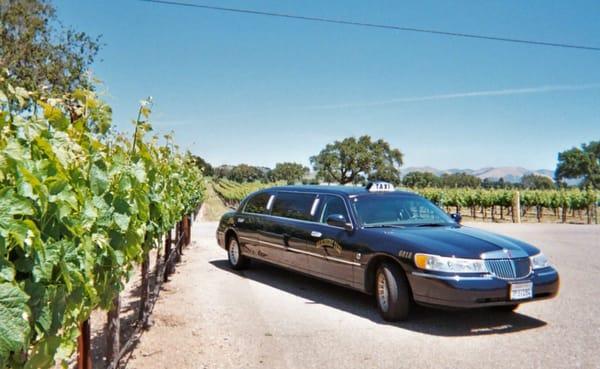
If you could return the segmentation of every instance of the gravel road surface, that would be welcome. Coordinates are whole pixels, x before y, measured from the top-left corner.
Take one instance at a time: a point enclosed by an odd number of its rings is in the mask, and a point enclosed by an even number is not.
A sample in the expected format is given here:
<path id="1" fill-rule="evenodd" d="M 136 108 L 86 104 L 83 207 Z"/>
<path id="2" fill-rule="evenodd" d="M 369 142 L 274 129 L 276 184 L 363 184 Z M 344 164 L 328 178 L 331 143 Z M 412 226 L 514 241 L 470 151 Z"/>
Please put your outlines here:
<path id="1" fill-rule="evenodd" d="M 473 223 L 473 226 L 520 238 L 541 247 L 561 273 L 561 291 L 556 299 L 523 305 L 514 313 L 500 314 L 487 310 L 452 312 L 419 307 L 408 322 L 389 324 L 379 317 L 371 297 L 267 265 L 254 263 L 251 268 L 240 273 L 227 268 L 226 253 L 217 246 L 214 235 L 217 223 L 194 223 L 193 243 L 184 254 L 184 261 L 163 291 L 154 311 L 154 326 L 146 333 L 126 364 L 128 368 L 344 368 L 589 368 L 600 369 L 600 226 L 545 224 L 507 224 Z"/>

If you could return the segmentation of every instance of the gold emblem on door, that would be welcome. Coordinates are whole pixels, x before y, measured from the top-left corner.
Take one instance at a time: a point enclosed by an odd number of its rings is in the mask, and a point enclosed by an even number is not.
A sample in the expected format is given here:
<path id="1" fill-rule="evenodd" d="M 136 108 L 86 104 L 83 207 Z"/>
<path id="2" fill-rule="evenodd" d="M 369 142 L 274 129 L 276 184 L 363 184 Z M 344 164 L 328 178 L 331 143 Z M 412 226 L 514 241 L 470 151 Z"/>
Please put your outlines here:
<path id="1" fill-rule="evenodd" d="M 315 245 L 316 248 L 323 248 L 323 249 L 327 247 L 333 248 L 338 254 L 342 254 L 342 249 L 341 245 L 334 240 L 332 239 L 324 239 L 317 241 Z"/>

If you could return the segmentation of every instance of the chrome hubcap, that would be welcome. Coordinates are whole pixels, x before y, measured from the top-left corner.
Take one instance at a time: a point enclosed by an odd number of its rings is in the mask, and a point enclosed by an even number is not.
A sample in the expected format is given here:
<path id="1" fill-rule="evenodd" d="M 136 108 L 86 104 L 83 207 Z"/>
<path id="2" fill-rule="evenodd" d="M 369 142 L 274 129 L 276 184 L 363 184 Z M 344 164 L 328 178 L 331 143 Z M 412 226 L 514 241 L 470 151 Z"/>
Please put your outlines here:
<path id="1" fill-rule="evenodd" d="M 387 311 L 388 309 L 388 293 L 387 282 L 385 277 L 383 273 L 380 273 L 377 278 L 377 292 L 378 302 L 380 306 L 380 307 L 383 311 Z"/>
<path id="2" fill-rule="evenodd" d="M 232 240 L 230 244 L 229 251 L 229 257 L 232 264 L 235 265 L 238 263 L 239 255 L 239 246 L 237 242 L 238 241 Z"/>

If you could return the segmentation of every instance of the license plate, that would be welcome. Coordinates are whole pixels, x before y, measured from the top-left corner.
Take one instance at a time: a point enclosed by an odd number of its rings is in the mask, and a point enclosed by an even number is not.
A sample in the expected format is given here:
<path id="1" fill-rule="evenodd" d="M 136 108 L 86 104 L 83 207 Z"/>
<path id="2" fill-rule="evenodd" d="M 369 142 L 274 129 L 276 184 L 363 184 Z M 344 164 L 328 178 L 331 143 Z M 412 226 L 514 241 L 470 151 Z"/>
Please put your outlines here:
<path id="1" fill-rule="evenodd" d="M 532 289 L 533 285 L 530 281 L 529 283 L 525 283 L 513 284 L 510 285 L 510 300 L 514 300 L 527 299 L 533 297 L 533 293 Z"/>

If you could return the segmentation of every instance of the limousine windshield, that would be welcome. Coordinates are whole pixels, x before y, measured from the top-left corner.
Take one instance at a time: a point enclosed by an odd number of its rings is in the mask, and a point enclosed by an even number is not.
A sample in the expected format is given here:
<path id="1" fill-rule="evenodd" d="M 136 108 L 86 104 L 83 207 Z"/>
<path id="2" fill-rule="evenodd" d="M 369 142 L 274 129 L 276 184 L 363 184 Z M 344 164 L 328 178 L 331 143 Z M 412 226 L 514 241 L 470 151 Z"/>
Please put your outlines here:
<path id="1" fill-rule="evenodd" d="M 454 225 L 455 223 L 450 217 L 439 208 L 427 200 L 416 196 L 405 196 L 401 195 L 393 196 L 388 195 L 384 196 L 372 195 L 374 196 L 361 196 L 354 199 L 353 206 L 359 222 L 365 227 L 394 226 L 423 226 Z"/>

